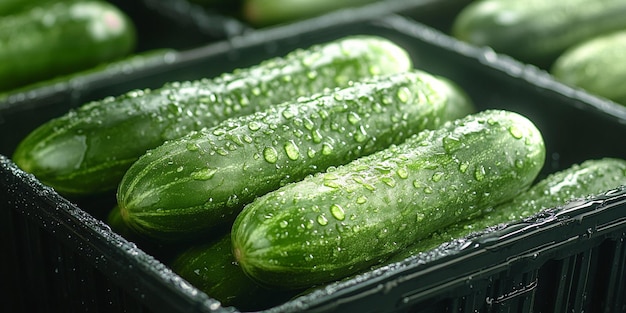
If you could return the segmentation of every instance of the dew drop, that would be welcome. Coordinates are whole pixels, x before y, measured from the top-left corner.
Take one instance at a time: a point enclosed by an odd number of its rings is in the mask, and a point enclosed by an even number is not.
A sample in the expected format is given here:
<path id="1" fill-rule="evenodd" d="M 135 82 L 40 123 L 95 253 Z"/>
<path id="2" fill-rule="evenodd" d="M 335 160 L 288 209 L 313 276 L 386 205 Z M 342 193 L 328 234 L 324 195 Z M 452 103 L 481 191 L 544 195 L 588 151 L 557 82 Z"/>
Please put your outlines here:
<path id="1" fill-rule="evenodd" d="M 478 181 L 482 181 L 485 177 L 486 173 L 484 166 L 480 165 L 481 166 L 476 167 L 474 174 L 474 178 Z"/>
<path id="2" fill-rule="evenodd" d="M 390 187 L 394 187 L 396 185 L 396 181 L 391 177 L 384 177 L 380 180 L 385 184 Z"/>
<path id="3" fill-rule="evenodd" d="M 333 204 L 330 208 L 331 215 L 335 218 L 340 221 L 343 221 L 345 218 L 345 214 L 344 210 L 341 206 L 337 204 Z"/>
<path id="4" fill-rule="evenodd" d="M 332 145 L 328 143 L 324 143 L 322 146 L 322 151 L 321 151 L 323 155 L 330 155 L 333 151 L 333 147 Z"/>
<path id="5" fill-rule="evenodd" d="M 252 122 L 248 123 L 248 128 L 253 131 L 256 131 L 260 129 L 261 128 L 261 124 L 260 123 L 255 121 L 250 121 Z"/>
<path id="6" fill-rule="evenodd" d="M 461 141 L 457 138 L 449 136 L 447 136 L 443 138 L 443 146 L 447 154 L 448 153 L 452 153 L 457 150 L 463 145 Z"/>
<path id="7" fill-rule="evenodd" d="M 311 135 L 312 141 L 315 143 L 320 143 L 322 141 L 323 137 L 319 130 L 317 129 L 313 130 L 312 129 Z"/>
<path id="8" fill-rule="evenodd" d="M 520 169 L 524 167 L 524 161 L 521 159 L 516 159 L 515 162 L 515 166 Z"/>
<path id="9" fill-rule="evenodd" d="M 284 149 L 289 159 L 293 160 L 297 160 L 298 159 L 300 155 L 299 150 L 296 144 L 292 141 L 288 141 L 284 146 Z"/>
<path id="10" fill-rule="evenodd" d="M 278 158 L 278 154 L 275 148 L 271 147 L 265 147 L 263 151 L 263 156 L 265 160 L 269 163 L 273 164 L 277 162 Z"/>
<path id="11" fill-rule="evenodd" d="M 302 119 L 303 125 L 307 130 L 313 130 L 315 126 L 315 123 L 310 119 L 305 117 L 305 118 Z"/>
<path id="12" fill-rule="evenodd" d="M 469 167 L 469 162 L 463 161 L 465 162 L 461 162 L 459 166 L 459 170 L 461 173 L 465 173 Z"/>
<path id="13" fill-rule="evenodd" d="M 428 194 L 432 194 L 433 193 L 433 189 L 430 187 L 426 186 L 425 188 L 424 186 L 424 190 L 423 188 L 424 193 Z"/>
<path id="14" fill-rule="evenodd" d="M 286 228 L 288 225 L 288 221 L 286 220 L 282 220 L 279 224 L 280 227 L 282 228 Z"/>
<path id="15" fill-rule="evenodd" d="M 179 173 L 183 171 L 184 169 L 184 167 L 183 166 L 179 166 L 176 170 L 176 172 L 180 172 Z"/>
<path id="16" fill-rule="evenodd" d="M 522 130 L 514 125 L 512 126 L 510 126 L 508 130 L 513 137 L 517 139 L 521 139 L 523 137 L 523 133 Z"/>
<path id="17" fill-rule="evenodd" d="M 319 225 L 324 226 L 328 224 L 328 221 L 326 217 L 322 214 L 323 215 L 319 215 L 316 220 Z"/>
<path id="18" fill-rule="evenodd" d="M 363 126 L 360 126 L 358 131 L 355 133 L 353 137 L 356 142 L 361 143 L 367 140 L 367 134 Z"/>
<path id="19" fill-rule="evenodd" d="M 283 111 L 282 112 L 282 116 L 286 119 L 290 119 L 294 117 L 295 115 L 294 113 L 287 109 Z"/>
<path id="20" fill-rule="evenodd" d="M 347 117 L 348 122 L 353 125 L 358 123 L 361 119 L 361 117 L 355 112 L 350 112 Z"/>
<path id="21" fill-rule="evenodd" d="M 406 168 L 399 168 L 396 172 L 396 173 L 400 178 L 404 179 L 408 178 L 409 173 L 408 172 Z"/>
<path id="22" fill-rule="evenodd" d="M 359 196 L 356 200 L 356 203 L 359 204 L 363 204 L 367 202 L 367 197 L 363 196 Z"/>
<path id="23" fill-rule="evenodd" d="M 411 93 L 407 86 L 402 86 L 397 92 L 397 94 L 398 100 L 404 103 L 408 102 Z"/>
<path id="24" fill-rule="evenodd" d="M 444 174 L 443 172 L 435 172 L 432 177 L 432 179 L 434 182 L 438 182 L 439 181 L 443 178 Z"/>

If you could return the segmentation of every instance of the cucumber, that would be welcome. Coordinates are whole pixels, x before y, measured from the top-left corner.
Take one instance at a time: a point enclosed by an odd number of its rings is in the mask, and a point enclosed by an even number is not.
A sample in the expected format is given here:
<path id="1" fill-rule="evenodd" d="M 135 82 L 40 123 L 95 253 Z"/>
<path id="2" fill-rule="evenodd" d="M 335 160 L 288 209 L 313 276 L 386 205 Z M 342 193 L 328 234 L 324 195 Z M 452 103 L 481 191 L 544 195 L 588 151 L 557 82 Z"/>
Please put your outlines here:
<path id="1" fill-rule="evenodd" d="M 58 2 L 63 0 L 27 0 L 29 1 L 21 0 L 2 0 L 0 3 L 0 16 L 6 16 L 18 13 L 18 12 L 26 10 L 36 6 L 55 1 Z M 73 0 L 65 0 L 68 1 L 75 1 Z"/>
<path id="2" fill-rule="evenodd" d="M 252 25 L 260 27 L 289 22 L 321 15 L 335 10 L 358 6 L 368 4 L 377 0 L 345 0 L 341 1 L 331 0 L 304 1 L 298 0 L 243 0 L 242 9 L 242 15 L 243 19 Z"/>
<path id="3" fill-rule="evenodd" d="M 558 207 L 572 201 L 592 196 L 626 185 L 626 160 L 613 158 L 604 158 L 600 159 L 590 159 L 548 176 L 535 184 L 526 191 L 513 199 L 497 206 L 493 210 L 473 219 L 460 222 L 435 233 L 429 238 L 421 240 L 384 262 L 384 265 L 400 261 L 418 253 L 431 250 L 446 242 L 462 238 L 476 232 L 505 223 L 517 222 L 536 214 L 545 209 Z"/>
<path id="4" fill-rule="evenodd" d="M 547 67 L 566 49 L 580 42 L 602 34 L 626 28 L 626 1 L 620 0 L 597 0 L 593 1 L 583 0 L 529 0 L 525 1 L 505 0 L 485 0 L 474 2 L 465 7 L 457 16 L 452 26 L 451 33 L 455 37 L 479 46 L 488 46 L 499 52 L 509 55 L 522 61 L 536 64 L 542 67 Z"/>
<path id="5" fill-rule="evenodd" d="M 277 57 L 248 68 L 243 68 L 209 79 L 168 83 L 159 88 L 151 90 L 133 90 L 124 94 L 88 103 L 40 126 L 21 141 L 13 155 L 14 162 L 24 170 L 33 174 L 41 181 L 66 196 L 91 195 L 115 190 L 128 167 L 149 149 L 157 147 L 167 140 L 180 137 L 194 130 L 212 126 L 230 117 L 244 115 L 299 96 L 321 91 L 325 88 L 346 86 L 352 81 L 389 73 L 406 71 L 412 67 L 411 59 L 405 50 L 388 40 L 374 36 L 350 36 L 303 50 L 299 49 L 283 57 Z"/>
<path id="6" fill-rule="evenodd" d="M 50 2 L 0 18 L 0 91 L 13 89 L 27 84 L 78 71 L 128 55 L 134 50 L 136 43 L 136 32 L 134 24 L 126 14 L 106 1 L 64 1 Z"/>
<path id="7" fill-rule="evenodd" d="M 556 60 L 551 69 L 551 73 L 559 80 L 567 84 L 583 88 L 589 92 L 622 104 L 626 106 L 626 88 L 623 87 L 623 83 L 626 79 L 626 57 L 626 29 L 621 31 L 599 36 L 581 43 L 568 49 Z"/>
<path id="8" fill-rule="evenodd" d="M 165 64 L 171 59 L 175 59 L 177 52 L 172 49 L 166 49 L 164 48 L 134 53 L 128 56 L 81 71 L 65 75 L 59 76 L 46 80 L 37 82 L 21 87 L 0 93 L 0 101 L 12 102 L 14 98 L 18 102 L 20 98 L 32 96 L 35 97 L 49 92 L 66 91 L 73 88 L 113 79 L 117 79 L 116 76 L 127 75 L 136 71 Z"/>
<path id="9" fill-rule="evenodd" d="M 261 195 L 331 166 L 337 166 L 403 141 L 408 137 L 425 128 L 436 128 L 446 121 L 464 116 L 474 110 L 469 98 L 456 94 L 457 86 L 452 89 L 449 81 L 442 81 L 423 71 L 414 70 L 355 83 L 353 86 L 284 103 L 257 113 L 227 120 L 220 124 L 165 143 L 149 151 L 130 167 L 120 183 L 117 196 L 123 218 L 133 228 L 145 236 L 167 241 L 195 238 L 204 233 L 214 232 L 216 227 L 231 223 L 244 205 Z"/>
<path id="10" fill-rule="evenodd" d="M 540 132 L 530 120 L 515 112 L 499 110 L 485 110 L 448 123 L 434 130 L 425 130 L 397 145 L 285 186 L 258 198 L 244 208 L 235 221 L 231 232 L 234 255 L 241 266 L 250 277 L 264 285 L 290 289 L 310 286 L 336 280 L 368 268 L 415 242 L 446 226 L 471 217 L 511 199 L 530 186 L 544 165 L 545 146 Z"/>
<path id="11" fill-rule="evenodd" d="M 297 293 L 269 288 L 260 285 L 248 277 L 237 263 L 231 249 L 231 239 L 229 233 L 209 243 L 193 246 L 180 253 L 169 265 L 172 270 L 196 288 L 204 292 L 211 297 L 221 302 L 222 306 L 235 306 L 238 310 L 249 311 L 256 311 L 266 309 L 283 302 Z"/>

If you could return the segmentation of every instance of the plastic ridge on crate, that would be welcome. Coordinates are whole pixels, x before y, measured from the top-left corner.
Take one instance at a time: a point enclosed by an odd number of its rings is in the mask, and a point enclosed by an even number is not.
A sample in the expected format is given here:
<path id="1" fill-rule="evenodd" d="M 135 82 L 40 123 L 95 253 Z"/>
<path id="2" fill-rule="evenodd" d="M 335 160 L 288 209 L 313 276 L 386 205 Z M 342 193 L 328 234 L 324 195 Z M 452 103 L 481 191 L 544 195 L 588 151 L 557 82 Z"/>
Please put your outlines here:
<path id="1" fill-rule="evenodd" d="M 505 312 L 622 311 L 626 307 L 624 278 L 626 273 L 626 189 L 617 188 L 589 200 L 573 202 L 560 208 L 554 208 L 519 223 L 486 230 L 469 238 L 452 241 L 436 249 L 352 278 L 334 283 L 271 308 L 266 312 Z M 213 76 L 240 66 L 247 66 L 294 49 L 352 34 L 365 33 L 383 36 L 406 48 L 418 67 L 453 80 L 466 90 L 479 109 L 500 108 L 517 111 L 529 117 L 544 134 L 548 158 L 541 176 L 591 158 L 612 156 L 626 158 L 626 147 L 615 143 L 615 135 L 626 131 L 626 108 L 560 84 L 544 72 L 495 53 L 459 42 L 434 29 L 397 15 L 378 18 L 369 12 L 345 11 L 319 18 L 251 33 L 183 52 L 166 70 L 139 74 L 128 85 L 107 87 L 103 81 L 95 94 L 85 90 L 72 100 L 75 107 L 89 98 L 144 84 L 152 86 L 170 80 L 179 80 Z M 99 218 L 102 209 L 110 208 L 112 197 L 69 201 L 18 168 L 9 158 L 17 142 L 1 140 L 0 146 L 0 213 L 1 241 L 8 265 L 1 270 L 8 301 L 2 301 L 4 311 L 121 312 L 238 312 L 237 308 L 225 307 L 176 275 L 155 255 L 114 233 Z M 0 133 L 25 134 L 44 120 L 61 114 L 54 100 L 39 104 L 32 98 L 28 110 L 14 111 L 0 122 Z M 50 109 L 39 113 L 38 122 L 27 122 L 40 105 Z"/>

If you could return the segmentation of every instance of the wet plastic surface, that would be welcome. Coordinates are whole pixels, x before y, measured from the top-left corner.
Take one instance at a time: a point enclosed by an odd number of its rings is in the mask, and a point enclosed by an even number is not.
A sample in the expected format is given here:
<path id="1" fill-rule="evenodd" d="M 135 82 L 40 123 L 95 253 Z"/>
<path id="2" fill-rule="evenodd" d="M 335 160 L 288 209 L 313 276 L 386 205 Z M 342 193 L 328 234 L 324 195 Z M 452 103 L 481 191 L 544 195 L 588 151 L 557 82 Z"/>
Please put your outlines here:
<path id="1" fill-rule="evenodd" d="M 68 201 L 15 167 L 9 158 L 19 139 L 39 124 L 87 101 L 135 88 L 157 87 L 164 82 L 214 76 L 238 67 L 245 67 L 298 48 L 352 34 L 364 33 L 384 36 L 407 48 L 418 67 L 453 80 L 466 90 L 479 109 L 500 108 L 522 113 L 534 121 L 544 135 L 548 157 L 543 175 L 591 158 L 608 157 L 626 158 L 626 146 L 616 143 L 616 135 L 626 131 L 626 108 L 554 82 L 546 73 L 486 50 L 463 44 L 433 29 L 398 16 L 375 19 L 372 15 L 339 12 L 321 18 L 258 32 L 182 52 L 175 60 L 157 68 L 139 71 L 123 81 L 106 80 L 46 101 L 35 97 L 9 105 L 0 104 L 0 171 L 0 225 L 3 251 L 7 251 L 3 284 L 9 292 L 8 310 L 33 312 L 53 310 L 67 312 L 231 312 L 237 308 L 225 308 L 172 273 L 159 258 L 112 232 L 98 217 L 112 204 L 112 197 Z M 622 296 L 626 291 L 623 280 L 626 263 L 626 190 L 610 191 L 594 200 L 570 204 L 563 208 L 551 210 L 525 222 L 502 229 L 491 230 L 476 238 L 456 241 L 429 252 L 404 261 L 318 290 L 268 310 L 274 312 L 480 312 L 621 311 L 626 305 Z"/>

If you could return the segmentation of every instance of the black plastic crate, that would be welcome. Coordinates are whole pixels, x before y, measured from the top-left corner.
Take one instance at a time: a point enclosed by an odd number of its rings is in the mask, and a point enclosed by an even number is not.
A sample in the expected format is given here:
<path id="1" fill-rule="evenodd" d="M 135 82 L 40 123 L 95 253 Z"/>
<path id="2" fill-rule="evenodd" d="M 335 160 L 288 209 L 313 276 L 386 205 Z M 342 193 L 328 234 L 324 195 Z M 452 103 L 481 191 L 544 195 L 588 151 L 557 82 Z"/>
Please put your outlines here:
<path id="1" fill-rule="evenodd" d="M 41 100 L 36 97 L 12 105 L 10 110 L 0 110 L 0 187 L 0 223 L 2 246 L 7 262 L 1 271 L 3 288 L 10 293 L 2 303 L 4 311 L 43 312 L 230 312 L 238 309 L 224 307 L 171 272 L 157 255 L 111 231 L 100 219 L 103 210 L 112 208 L 113 197 L 69 201 L 17 168 L 9 158 L 18 140 L 40 123 L 88 100 L 134 88 L 155 87 L 166 81 L 211 77 L 238 67 L 248 66 L 295 49 L 353 34 L 376 34 L 393 40 L 409 51 L 417 67 L 454 80 L 466 90 L 479 109 L 500 108 L 522 113 L 535 122 L 544 135 L 548 159 L 541 176 L 591 158 L 610 157 L 626 158 L 626 147 L 615 141 L 626 129 L 626 108 L 558 83 L 544 72 L 495 53 L 459 42 L 434 29 L 396 15 L 378 18 L 369 11 L 341 11 L 326 16 L 281 27 L 262 30 L 182 52 L 173 61 L 153 69 L 138 72 L 120 84 L 113 79 L 100 82 L 64 98 Z M 612 312 L 626 310 L 626 245 L 626 189 L 616 189 L 592 199 L 549 210 L 535 217 L 502 229 L 490 229 L 475 237 L 451 242 L 427 253 L 323 288 L 267 310 L 273 312 Z"/>

